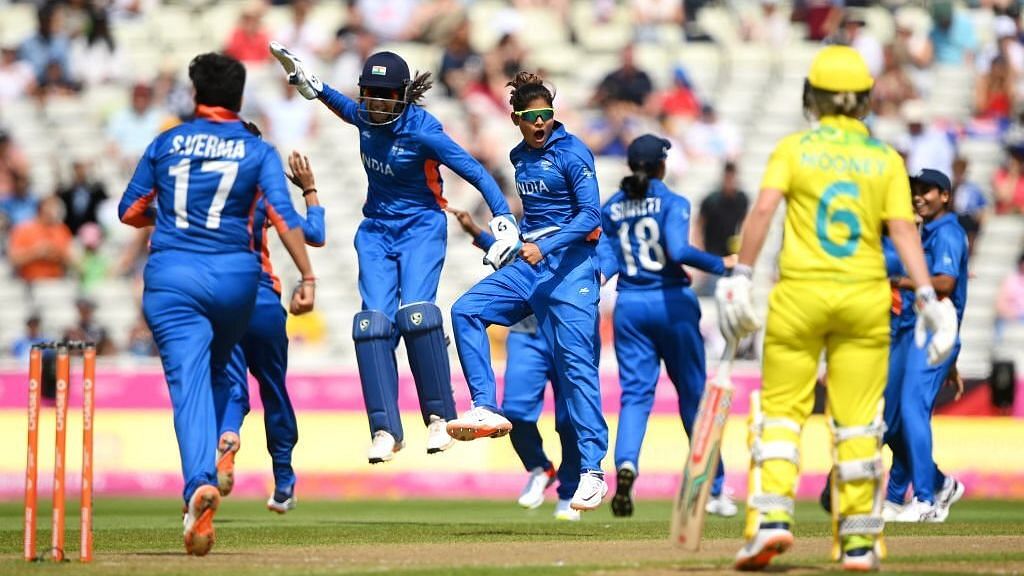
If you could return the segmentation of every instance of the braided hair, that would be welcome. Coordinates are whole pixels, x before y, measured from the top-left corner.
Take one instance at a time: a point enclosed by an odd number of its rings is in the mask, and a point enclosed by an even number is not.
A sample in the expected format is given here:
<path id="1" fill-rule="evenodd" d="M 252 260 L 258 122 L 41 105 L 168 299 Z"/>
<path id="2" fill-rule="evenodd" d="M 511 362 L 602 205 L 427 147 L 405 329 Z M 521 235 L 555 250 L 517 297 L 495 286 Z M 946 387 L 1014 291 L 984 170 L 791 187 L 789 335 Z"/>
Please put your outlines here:
<path id="1" fill-rule="evenodd" d="M 406 90 L 406 102 L 409 104 L 418 104 L 423 95 L 434 85 L 431 72 L 421 72 L 417 71 L 413 79 L 409 84 Z"/>

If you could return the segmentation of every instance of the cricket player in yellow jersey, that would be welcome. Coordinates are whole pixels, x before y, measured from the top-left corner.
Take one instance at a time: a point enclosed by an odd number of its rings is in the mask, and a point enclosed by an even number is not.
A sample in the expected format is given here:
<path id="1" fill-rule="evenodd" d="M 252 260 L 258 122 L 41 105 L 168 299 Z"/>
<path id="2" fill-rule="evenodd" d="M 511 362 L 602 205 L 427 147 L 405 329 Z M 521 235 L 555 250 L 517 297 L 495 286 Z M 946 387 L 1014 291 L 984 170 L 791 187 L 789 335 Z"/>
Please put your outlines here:
<path id="1" fill-rule="evenodd" d="M 727 339 L 740 338 L 760 328 L 751 299 L 752 269 L 781 199 L 786 198 L 784 237 L 779 266 L 782 277 L 771 293 L 764 344 L 762 391 L 751 394 L 751 465 L 745 545 L 736 556 L 735 568 L 758 571 L 793 544 L 794 492 L 799 470 L 800 431 L 812 408 L 818 362 L 824 348 L 828 367 L 828 407 L 836 462 L 833 484 L 835 554 L 845 570 L 866 571 L 878 570 L 882 528 L 881 449 L 884 426 L 881 406 L 888 368 L 890 291 L 881 244 L 883 224 L 887 226 L 897 251 L 915 285 L 919 311 L 917 346 L 928 346 L 930 362 L 940 361 L 952 349 L 957 329 L 956 311 L 946 302 L 940 303 L 931 284 L 913 216 L 904 162 L 894 149 L 871 137 L 860 119 L 867 114 L 873 80 L 859 53 L 846 46 L 827 46 L 816 55 L 804 87 L 804 113 L 817 122 L 815 128 L 783 138 L 771 156 L 757 201 L 744 225 L 738 264 L 730 277 L 721 279 L 716 290 L 721 328 Z"/>

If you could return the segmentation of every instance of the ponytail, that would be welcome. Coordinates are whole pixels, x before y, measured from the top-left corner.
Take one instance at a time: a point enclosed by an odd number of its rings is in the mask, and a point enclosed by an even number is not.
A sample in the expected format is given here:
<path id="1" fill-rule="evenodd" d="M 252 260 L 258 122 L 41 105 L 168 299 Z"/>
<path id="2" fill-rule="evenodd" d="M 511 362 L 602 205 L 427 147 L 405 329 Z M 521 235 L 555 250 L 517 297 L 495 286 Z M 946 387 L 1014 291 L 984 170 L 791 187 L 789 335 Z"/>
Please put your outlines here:
<path id="1" fill-rule="evenodd" d="M 433 86 L 433 82 L 430 72 L 417 72 L 406 90 L 406 102 L 409 104 L 419 104 L 419 101 L 428 90 Z"/>
<path id="2" fill-rule="evenodd" d="M 625 192 L 627 199 L 641 199 L 646 196 L 650 182 L 650 175 L 645 169 L 634 169 L 632 174 L 623 178 L 620 184 L 620 188 Z"/>
<path id="3" fill-rule="evenodd" d="M 509 102 L 515 111 L 525 110 L 531 101 L 539 97 L 544 99 L 549 105 L 553 105 L 554 94 L 544 83 L 543 78 L 536 74 L 524 71 L 519 71 L 512 80 L 505 85 L 513 89 Z"/>

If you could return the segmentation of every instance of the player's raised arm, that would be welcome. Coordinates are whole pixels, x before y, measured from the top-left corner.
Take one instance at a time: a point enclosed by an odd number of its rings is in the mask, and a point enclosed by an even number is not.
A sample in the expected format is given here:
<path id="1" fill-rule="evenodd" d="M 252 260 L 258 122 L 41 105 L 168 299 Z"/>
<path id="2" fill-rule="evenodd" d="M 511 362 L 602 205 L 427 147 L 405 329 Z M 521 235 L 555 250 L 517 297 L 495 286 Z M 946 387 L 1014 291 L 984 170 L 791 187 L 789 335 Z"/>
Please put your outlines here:
<path id="1" fill-rule="evenodd" d="M 301 190 L 307 209 L 306 217 L 300 219 L 306 244 L 315 247 L 321 247 L 325 245 L 326 239 L 324 208 L 319 204 L 318 193 L 314 175 L 308 158 L 294 150 L 288 158 L 289 171 L 286 175 L 291 182 Z"/>
<path id="2" fill-rule="evenodd" d="M 317 99 L 324 103 L 329 109 L 347 123 L 356 124 L 356 118 L 359 107 L 358 103 L 324 83 L 310 70 L 302 60 L 284 46 L 276 42 L 270 42 L 269 50 L 282 66 L 287 74 L 289 83 L 295 86 L 298 92 L 307 99 L 312 100 Z"/>
<path id="3" fill-rule="evenodd" d="M 669 259 L 675 263 L 688 265 L 713 274 L 721 275 L 725 273 L 727 268 L 725 259 L 694 247 L 689 243 L 690 229 L 689 224 L 692 216 L 689 203 L 685 198 L 679 197 L 668 206 L 668 215 L 667 222 L 671 224 L 665 229 L 667 251 Z"/>

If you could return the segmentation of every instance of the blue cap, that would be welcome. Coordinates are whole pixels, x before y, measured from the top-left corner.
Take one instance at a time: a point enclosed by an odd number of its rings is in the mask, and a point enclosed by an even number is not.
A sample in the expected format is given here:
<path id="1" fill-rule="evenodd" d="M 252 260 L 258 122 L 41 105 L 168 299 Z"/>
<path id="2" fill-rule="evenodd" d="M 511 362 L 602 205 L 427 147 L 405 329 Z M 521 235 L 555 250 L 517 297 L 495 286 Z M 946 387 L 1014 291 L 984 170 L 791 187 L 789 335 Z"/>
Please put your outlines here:
<path id="1" fill-rule="evenodd" d="M 671 147 L 671 142 L 665 139 L 652 134 L 646 134 L 637 138 L 630 143 L 627 150 L 627 161 L 631 165 L 656 164 L 667 158 L 667 152 Z"/>
<path id="2" fill-rule="evenodd" d="M 370 56 L 366 61 L 358 81 L 359 87 L 387 88 L 392 89 L 404 89 L 410 81 L 410 74 L 408 64 L 397 54 L 385 51 L 376 53 Z"/>
<path id="3" fill-rule="evenodd" d="M 941 191 L 952 192 L 951 180 L 942 172 L 938 170 L 925 168 L 910 177 L 911 182 L 917 182 L 928 186 L 931 188 L 937 188 Z"/>

